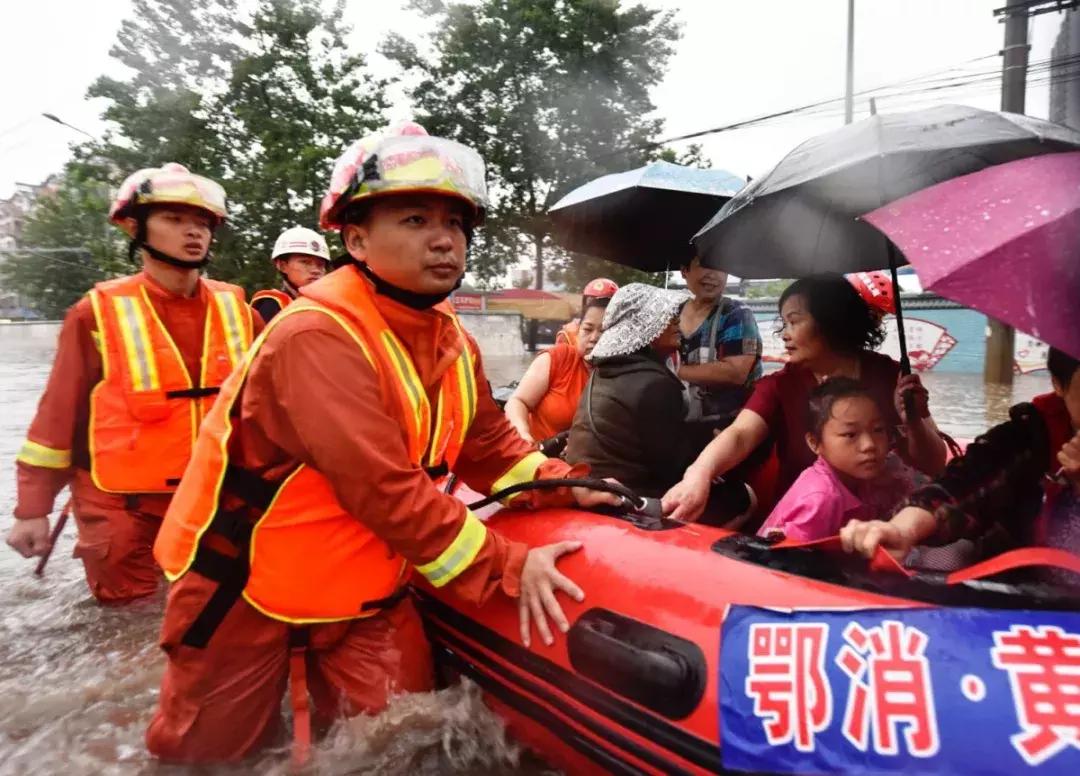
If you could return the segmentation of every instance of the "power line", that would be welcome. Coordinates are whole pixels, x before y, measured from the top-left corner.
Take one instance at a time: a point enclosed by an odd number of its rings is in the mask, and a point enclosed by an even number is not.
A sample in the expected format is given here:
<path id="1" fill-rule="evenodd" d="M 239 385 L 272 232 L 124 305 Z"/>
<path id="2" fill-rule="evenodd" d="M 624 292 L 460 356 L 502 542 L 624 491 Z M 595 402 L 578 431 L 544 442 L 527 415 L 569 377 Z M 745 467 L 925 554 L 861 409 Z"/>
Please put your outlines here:
<path id="1" fill-rule="evenodd" d="M 855 94 L 862 97 L 875 96 L 878 100 L 910 97 L 943 91 L 955 90 L 962 93 L 972 86 L 993 85 L 991 91 L 996 91 L 999 87 L 1001 75 L 999 70 L 977 72 L 939 80 L 945 82 L 923 87 L 924 83 L 936 83 L 929 77 L 958 69 L 959 65 L 948 69 L 894 83 L 860 91 Z M 843 97 L 837 97 L 735 122 L 730 124 L 650 142 L 633 148 L 648 149 L 718 133 L 768 124 L 797 116 L 833 116 L 835 107 L 843 102 Z M 1034 63 L 1032 70 L 1037 74 L 1043 73 L 1050 74 L 1055 70 L 1080 64 L 1080 55 L 1068 57 L 1046 59 Z M 904 85 L 916 88 L 880 94 L 889 89 L 896 89 Z M 1034 79 L 1029 83 L 1036 85 L 1048 84 L 1049 80 Z M 995 54 L 969 60 L 969 63 L 999 56 Z M 623 152 L 619 150 L 597 157 L 601 158 Z"/>

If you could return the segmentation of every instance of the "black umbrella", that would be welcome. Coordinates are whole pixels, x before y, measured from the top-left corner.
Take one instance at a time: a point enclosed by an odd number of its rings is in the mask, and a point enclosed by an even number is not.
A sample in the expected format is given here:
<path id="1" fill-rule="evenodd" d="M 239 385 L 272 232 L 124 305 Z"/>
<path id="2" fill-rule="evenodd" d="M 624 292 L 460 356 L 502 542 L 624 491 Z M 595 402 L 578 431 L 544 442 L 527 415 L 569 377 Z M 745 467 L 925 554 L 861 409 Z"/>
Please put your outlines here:
<path id="1" fill-rule="evenodd" d="M 892 267 L 895 282 L 895 266 L 905 261 L 888 239 L 858 217 L 897 199 L 940 182 L 998 164 L 1040 154 L 1080 149 L 1080 133 L 1063 126 L 1016 114 L 982 110 L 965 106 L 946 105 L 913 112 L 877 115 L 807 141 L 786 156 L 769 174 L 752 182 L 729 201 L 692 239 L 704 265 L 750 278 L 799 277 L 821 272 L 847 273 Z M 900 304 L 896 305 L 903 366 L 908 368 Z"/>
<path id="2" fill-rule="evenodd" d="M 745 183 L 741 178 L 722 170 L 693 168 L 665 162 L 656 162 L 647 166 L 598 178 L 570 192 L 548 211 L 553 221 L 555 242 L 564 248 L 646 271 L 663 271 L 689 260 L 694 254 L 688 239 Z"/>

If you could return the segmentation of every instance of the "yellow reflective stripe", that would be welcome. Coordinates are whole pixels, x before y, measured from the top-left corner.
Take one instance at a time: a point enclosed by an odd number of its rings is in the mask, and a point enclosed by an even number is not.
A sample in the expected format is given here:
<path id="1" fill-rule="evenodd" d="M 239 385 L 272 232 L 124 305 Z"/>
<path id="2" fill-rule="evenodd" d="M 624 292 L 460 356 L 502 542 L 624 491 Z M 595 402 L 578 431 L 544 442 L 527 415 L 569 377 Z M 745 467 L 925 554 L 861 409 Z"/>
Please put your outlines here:
<path id="1" fill-rule="evenodd" d="M 245 339 L 239 303 L 233 292 L 221 291 L 214 294 L 222 321 L 228 350 L 231 363 L 234 367 L 242 361 L 245 350 Z"/>
<path id="2" fill-rule="evenodd" d="M 432 436 L 429 446 L 428 459 L 428 465 L 434 467 L 439 463 L 439 458 L 444 454 L 445 446 L 441 444 L 441 440 L 443 423 L 444 389 L 440 386 L 437 399 L 434 430 Z"/>
<path id="3" fill-rule="evenodd" d="M 427 399 L 414 366 L 392 333 L 385 329 L 381 334 L 383 342 L 391 356 L 391 360 L 399 377 L 403 384 L 412 407 L 415 424 L 416 434 L 419 438 L 424 432 L 422 407 L 427 403 Z M 423 454 L 422 448 L 419 454 Z"/>
<path id="4" fill-rule="evenodd" d="M 461 391 L 464 404 L 463 409 L 463 423 L 460 432 L 460 438 L 462 445 L 476 413 L 477 397 L 475 378 L 475 368 L 473 358 L 469 344 L 459 324 L 458 327 L 463 339 L 463 350 L 462 357 L 457 361 L 458 376 L 461 386 Z"/>
<path id="5" fill-rule="evenodd" d="M 530 453 L 513 465 L 510 469 L 494 482 L 491 488 L 491 494 L 523 482 L 533 481 L 538 467 L 548 460 L 547 456 L 537 451 Z M 505 504 L 509 503 L 512 499 L 521 494 L 514 494 L 500 501 Z"/>
<path id="6" fill-rule="evenodd" d="M 96 329 L 91 331 L 91 335 L 93 343 L 96 349 L 100 353 L 102 353 L 102 337 L 100 332 Z"/>
<path id="7" fill-rule="evenodd" d="M 486 539 L 487 531 L 486 526 L 471 511 L 467 510 L 465 520 L 458 534 L 448 547 L 433 561 L 416 568 L 434 587 L 442 587 L 454 579 L 469 567 L 482 547 Z"/>
<path id="8" fill-rule="evenodd" d="M 71 467 L 71 450 L 50 448 L 30 440 L 25 440 L 17 456 L 16 460 L 32 466 L 55 469 L 65 469 Z"/>
<path id="9" fill-rule="evenodd" d="M 114 307 L 117 315 L 122 338 L 135 391 L 157 390 L 160 386 L 157 369 L 146 319 L 138 300 L 133 297 L 118 296 L 113 298 Z"/>

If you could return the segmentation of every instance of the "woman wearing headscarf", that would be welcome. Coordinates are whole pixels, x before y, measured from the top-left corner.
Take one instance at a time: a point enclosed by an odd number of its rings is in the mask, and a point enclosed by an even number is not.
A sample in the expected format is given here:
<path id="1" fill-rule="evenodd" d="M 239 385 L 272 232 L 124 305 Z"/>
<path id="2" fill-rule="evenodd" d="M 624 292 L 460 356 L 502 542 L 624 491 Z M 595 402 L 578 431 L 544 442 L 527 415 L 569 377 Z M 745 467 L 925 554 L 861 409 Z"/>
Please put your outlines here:
<path id="1" fill-rule="evenodd" d="M 686 301 L 686 295 L 634 282 L 618 289 L 604 315 L 602 332 L 588 359 L 594 367 L 572 423 L 565 458 L 572 463 L 588 463 L 595 477 L 614 477 L 640 495 L 657 497 L 677 481 L 694 456 L 682 428 L 685 414 L 683 387 L 678 377 L 664 363 L 678 347 L 679 339 L 677 324 L 680 306 Z"/>

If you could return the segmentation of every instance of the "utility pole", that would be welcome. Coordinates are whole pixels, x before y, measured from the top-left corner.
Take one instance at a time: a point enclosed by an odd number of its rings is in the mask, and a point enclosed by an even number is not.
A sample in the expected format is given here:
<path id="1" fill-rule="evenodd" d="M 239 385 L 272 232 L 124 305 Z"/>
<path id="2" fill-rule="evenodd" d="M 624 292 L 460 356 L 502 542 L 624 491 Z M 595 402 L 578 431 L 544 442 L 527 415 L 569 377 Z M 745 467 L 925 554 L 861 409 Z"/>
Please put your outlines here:
<path id="1" fill-rule="evenodd" d="M 1005 35 L 1002 53 L 1003 59 L 1001 110 L 1021 114 L 1025 111 L 1026 82 L 1028 63 L 1028 17 L 1031 4 L 1028 0 L 1008 0 L 1004 12 Z M 1013 327 L 988 317 L 989 333 L 986 344 L 984 371 L 984 382 L 1011 385 L 1013 381 L 1015 335 Z"/>
<path id="2" fill-rule="evenodd" d="M 845 108 L 845 124 L 850 124 L 853 120 L 854 40 L 854 20 L 855 0 L 848 0 L 847 52 L 846 73 Z"/>

